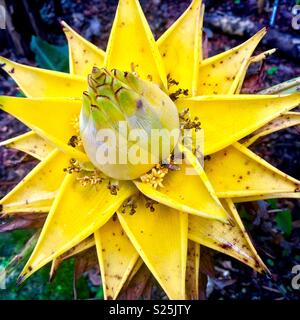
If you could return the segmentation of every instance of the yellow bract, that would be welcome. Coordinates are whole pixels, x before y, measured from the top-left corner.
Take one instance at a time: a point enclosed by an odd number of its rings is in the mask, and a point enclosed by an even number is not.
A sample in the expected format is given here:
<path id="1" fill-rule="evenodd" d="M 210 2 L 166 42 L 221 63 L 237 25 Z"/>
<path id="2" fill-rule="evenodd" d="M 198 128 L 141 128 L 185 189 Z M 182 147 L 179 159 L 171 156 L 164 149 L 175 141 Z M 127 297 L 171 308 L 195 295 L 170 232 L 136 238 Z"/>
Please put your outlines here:
<path id="1" fill-rule="evenodd" d="M 243 145 L 248 147 L 249 146 L 255 142 L 260 138 L 280 130 L 288 128 L 294 126 L 300 125 L 300 113 L 298 112 L 287 112 L 272 121 L 254 132 L 252 136 L 244 142 L 243 141 Z"/>
<path id="2" fill-rule="evenodd" d="M 176 171 L 172 171 L 168 173 L 163 182 L 164 187 L 160 188 L 156 190 L 149 184 L 137 181 L 135 183 L 139 190 L 148 197 L 158 202 L 178 210 L 197 215 L 210 219 L 217 219 L 226 222 L 228 217 L 226 212 L 219 201 L 203 169 L 193 154 L 187 150 L 185 150 L 187 160 L 189 161 L 188 164 L 184 163 L 180 166 L 180 170 Z"/>
<path id="3" fill-rule="evenodd" d="M 95 238 L 101 272 L 104 294 L 106 299 L 116 299 L 124 284 L 131 273 L 139 257 L 139 255 L 123 230 L 118 220 L 117 216 L 113 216 L 105 225 L 95 232 Z"/>
<path id="4" fill-rule="evenodd" d="M 6 141 L 0 144 L 23 151 L 41 160 L 40 164 L 27 176 L 0 202 L 4 214 L 8 215 L 50 211 L 38 242 L 21 275 L 21 281 L 52 260 L 51 277 L 62 261 L 96 245 L 104 288 L 105 298 L 129 297 L 138 299 L 144 291 L 149 278 L 149 269 L 170 299 L 199 299 L 200 244 L 227 254 L 241 261 L 259 272 L 267 270 L 253 246 L 233 203 L 261 199 L 287 197 L 300 198 L 299 181 L 286 175 L 263 160 L 246 148 L 260 137 L 280 129 L 299 124 L 299 113 L 288 112 L 300 103 L 300 94 L 286 96 L 248 95 L 234 95 L 239 93 L 249 65 L 275 51 L 269 51 L 251 59 L 253 51 L 266 32 L 264 28 L 246 42 L 226 52 L 202 61 L 202 37 L 203 9 L 201 0 L 193 0 L 190 6 L 174 24 L 156 43 L 139 4 L 138 0 L 120 0 L 106 53 L 89 42 L 63 22 L 64 30 L 68 40 L 71 74 L 40 69 L 19 64 L 0 57 L 1 65 L 15 81 L 28 98 L 0 97 L 0 107 L 28 125 L 33 131 Z M 81 162 L 90 162 L 82 147 L 72 147 L 69 142 L 71 137 L 78 134 L 74 125 L 80 113 L 82 92 L 87 89 L 86 77 L 94 66 L 135 72 L 144 80 L 153 81 L 169 94 L 181 89 L 189 89 L 189 97 L 175 101 L 180 112 L 188 108 L 193 118 L 198 116 L 204 135 L 204 152 L 207 156 L 204 169 L 194 154 L 179 145 L 180 149 L 185 152 L 186 163 L 179 165 L 180 171 L 169 171 L 158 190 L 140 180 L 119 183 L 120 190 L 113 196 L 108 188 L 109 182 L 107 178 L 100 184 L 83 186 L 78 180 L 90 172 L 66 174 L 64 168 L 68 167 L 71 157 Z M 157 94 L 149 93 L 146 85 L 141 84 L 139 93 L 159 106 L 164 103 Z M 135 212 L 129 213 L 124 201 L 129 199 L 134 205 Z M 137 282 L 141 285 L 131 292 Z M 244 138 L 243 145 L 236 142 Z"/>
<path id="5" fill-rule="evenodd" d="M 205 170 L 218 196 L 222 198 L 237 197 L 244 197 L 265 194 L 298 192 L 300 184 L 298 180 L 292 178 L 280 171 L 256 155 L 248 149 L 237 143 L 213 155 L 205 162 Z"/>
<path id="6" fill-rule="evenodd" d="M 178 100 L 177 105 L 179 111 L 189 108 L 190 112 L 193 117 L 197 116 L 201 121 L 201 126 L 204 131 L 204 155 L 213 153 L 222 149 L 244 137 L 283 113 L 296 107 L 300 102 L 300 94 L 294 94 L 296 95 L 282 96 L 229 95 L 219 96 L 202 96 Z"/>
<path id="7" fill-rule="evenodd" d="M 81 100 L 75 99 L 32 99 L 8 97 L 0 97 L 0 108 L 16 117 L 42 137 L 70 155 L 82 161 L 88 161 L 86 154 L 82 151 L 71 146 L 68 143 L 71 137 L 77 134 L 73 121 L 79 116 L 81 107 Z"/>
<path id="8" fill-rule="evenodd" d="M 63 261 L 83 252 L 84 251 L 89 249 L 95 246 L 94 236 L 92 236 L 85 239 L 81 242 L 67 251 L 62 255 L 54 259 L 53 259 L 49 276 L 50 281 L 54 278 L 59 267 Z"/>
<path id="9" fill-rule="evenodd" d="M 136 71 L 140 77 L 145 80 L 151 80 L 158 84 L 163 85 L 163 87 L 167 88 L 166 76 L 161 57 L 147 21 L 137 0 L 120 0 L 109 40 L 106 56 L 105 66 L 109 69 L 118 69 L 124 71 Z M 124 54 L 119 54 L 123 52 Z"/>
<path id="10" fill-rule="evenodd" d="M 142 198 L 138 201 L 135 215 L 118 212 L 119 219 L 124 230 L 140 255 L 150 270 L 167 294 L 170 299 L 185 299 L 185 275 L 187 247 L 187 214 L 181 213 L 173 209 L 164 206 L 160 204 L 155 205 L 155 210 L 152 214 L 146 206 L 145 202 Z"/>
<path id="11" fill-rule="evenodd" d="M 110 191 L 105 183 L 94 186 L 83 186 L 77 181 L 78 176 L 74 173 L 66 176 L 56 197 L 54 203 L 48 216 L 36 247 L 25 267 L 21 275 L 22 278 L 26 278 L 44 265 L 73 247 L 90 235 L 106 223 L 123 202 L 136 191 L 131 183 L 124 183 L 120 184 L 120 189 L 117 195 L 111 195 Z"/>
<path id="12" fill-rule="evenodd" d="M 68 41 L 69 49 L 69 55 L 70 73 L 86 77 L 91 71 L 94 66 L 100 67 L 104 66 L 105 53 L 100 49 L 82 37 L 63 21 L 62 23 L 63 29 Z"/>
<path id="13" fill-rule="evenodd" d="M 223 204 L 231 214 L 234 222 L 234 225 L 225 224 L 218 221 L 200 218 L 200 217 L 189 215 L 189 238 L 194 241 L 200 244 L 221 252 L 225 253 L 237 259 L 250 266 L 257 271 L 261 272 L 267 269 L 259 257 L 250 240 L 234 206 L 230 200 L 225 200 Z"/>
<path id="14" fill-rule="evenodd" d="M 68 165 L 69 158 L 58 152 L 54 151 L 44 160 L 31 171 L 15 188 L 0 201 L 3 213 L 9 215 L 20 212 L 24 213 L 27 212 L 31 213 L 34 212 L 48 212 L 50 209 L 56 193 L 65 175 L 62 169 Z"/>
<path id="15" fill-rule="evenodd" d="M 4 141 L 0 143 L 0 147 L 4 146 L 8 148 L 12 148 L 26 153 L 30 155 L 39 160 L 43 160 L 44 159 L 54 150 L 53 146 L 52 146 L 43 139 L 33 132 L 31 131 L 11 139 Z"/>
<path id="16" fill-rule="evenodd" d="M 187 260 L 186 271 L 186 299 L 191 300 L 199 300 L 199 280 L 200 258 L 200 245 L 197 243 L 190 240 L 188 242 Z"/>
<path id="17" fill-rule="evenodd" d="M 199 76 L 198 87 L 196 95 L 229 94 L 234 94 L 239 83 L 240 77 L 242 77 L 242 71 L 247 67 L 248 61 L 256 47 L 266 33 L 266 29 L 264 28 L 246 42 L 232 49 L 203 61 L 200 66 L 198 76 Z"/>
<path id="18" fill-rule="evenodd" d="M 83 92 L 87 86 L 85 78 L 65 73 L 37 68 L 24 65 L 11 61 L 0 56 L 0 63 L 2 64 L 2 68 L 14 79 L 20 88 L 28 98 L 60 98 L 64 97 L 73 98 L 81 98 Z"/>
<path id="19" fill-rule="evenodd" d="M 190 95 L 196 95 L 198 76 L 198 69 L 202 59 L 202 17 L 200 14 L 202 0 L 194 0 L 186 11 L 161 37 L 157 42 L 169 79 L 173 79 L 179 83 L 169 87 L 169 91 L 174 92 L 179 88 L 189 90 Z"/>

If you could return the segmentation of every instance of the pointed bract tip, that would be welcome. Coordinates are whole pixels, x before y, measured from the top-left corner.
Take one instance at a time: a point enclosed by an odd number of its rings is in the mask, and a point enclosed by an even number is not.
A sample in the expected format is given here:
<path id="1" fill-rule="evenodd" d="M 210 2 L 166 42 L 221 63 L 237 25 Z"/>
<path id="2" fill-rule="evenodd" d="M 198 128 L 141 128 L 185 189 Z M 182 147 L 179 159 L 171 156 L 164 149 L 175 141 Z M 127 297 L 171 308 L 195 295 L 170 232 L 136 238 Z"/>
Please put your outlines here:
<path id="1" fill-rule="evenodd" d="M 259 30 L 256 34 L 259 35 L 260 33 L 262 39 L 267 33 L 268 31 L 269 30 L 265 27 L 263 27 L 263 28 Z"/>
<path id="2" fill-rule="evenodd" d="M 63 20 L 59 20 L 60 25 L 64 28 L 67 28 L 68 27 L 67 23 Z"/>
<path id="3" fill-rule="evenodd" d="M 21 275 L 17 278 L 16 282 L 16 286 L 17 284 L 18 286 L 22 284 L 25 279 L 25 275 Z"/>

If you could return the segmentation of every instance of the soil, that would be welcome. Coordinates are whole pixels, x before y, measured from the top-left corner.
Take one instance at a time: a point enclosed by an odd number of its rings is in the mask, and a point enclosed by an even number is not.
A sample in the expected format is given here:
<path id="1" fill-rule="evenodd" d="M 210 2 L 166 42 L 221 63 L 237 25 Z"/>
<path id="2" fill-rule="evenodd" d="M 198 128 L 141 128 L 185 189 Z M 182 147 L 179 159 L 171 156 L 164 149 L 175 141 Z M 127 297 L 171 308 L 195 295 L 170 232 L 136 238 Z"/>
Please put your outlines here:
<path id="1" fill-rule="evenodd" d="M 300 298 L 300 291 L 292 288 L 291 283 L 293 277 L 292 270 L 293 266 L 300 264 L 300 202 L 295 200 L 279 200 L 275 202 L 261 201 L 240 206 L 241 211 L 247 212 L 244 221 L 259 253 L 271 271 L 272 276 L 260 275 L 231 258 L 218 253 L 214 254 L 216 278 L 209 280 L 208 298 L 213 300 L 218 299 L 262 299 L 291 300 Z M 66 0 L 54 1 L 46 1 L 37 1 L 33 11 L 37 12 L 40 32 L 44 39 L 54 44 L 61 44 L 65 42 L 58 20 L 64 20 L 101 48 L 105 49 L 118 1 L 88 0 Z M 300 154 L 299 129 L 293 128 L 272 135 L 259 141 L 254 148 L 258 154 L 280 169 L 300 180 Z M 264 63 L 261 75 L 256 82 L 249 87 L 244 88 L 244 92 L 257 92 L 262 89 L 300 75 L 300 60 L 289 60 L 281 52 L 277 52 Z M 0 155 L 0 197 L 4 196 L 35 165 L 36 161 L 20 152 L 1 148 Z M 190 1 L 168 0 L 141 1 L 147 18 L 156 37 L 160 36 L 186 8 Z M 226 13 L 244 17 L 258 23 L 268 26 L 274 1 L 266 1 L 261 13 L 258 13 L 257 3 L 263 1 L 248 0 L 246 1 L 206 1 L 207 10 L 211 12 L 218 10 Z M 216 30 L 212 30 L 206 27 L 205 32 L 208 38 L 208 52 L 210 56 L 223 51 L 243 42 L 245 39 L 225 35 Z M 278 12 L 274 27 L 284 32 L 299 36 L 297 32 L 291 28 L 292 8 L 297 2 L 281 0 L 279 5 Z M 0 112 L 0 141 L 13 137 L 28 130 L 25 126 L 7 114 Z M 1 55 L 29 64 L 34 65 L 33 56 L 29 49 L 29 43 L 28 33 L 24 36 L 28 41 L 24 44 L 26 56 L 15 55 L 13 46 L 5 39 L 6 46 L 0 47 Z M 284 235 L 275 221 L 276 211 L 288 209 L 292 213 L 293 229 L 290 235 Z M 14 83 L 1 71 L 1 81 L 0 94 L 15 95 L 19 92 Z M 249 71 L 248 80 L 258 70 L 254 67 Z M 257 52 L 270 49 L 260 46 Z M 3 39 L 3 30 L 0 35 Z"/>

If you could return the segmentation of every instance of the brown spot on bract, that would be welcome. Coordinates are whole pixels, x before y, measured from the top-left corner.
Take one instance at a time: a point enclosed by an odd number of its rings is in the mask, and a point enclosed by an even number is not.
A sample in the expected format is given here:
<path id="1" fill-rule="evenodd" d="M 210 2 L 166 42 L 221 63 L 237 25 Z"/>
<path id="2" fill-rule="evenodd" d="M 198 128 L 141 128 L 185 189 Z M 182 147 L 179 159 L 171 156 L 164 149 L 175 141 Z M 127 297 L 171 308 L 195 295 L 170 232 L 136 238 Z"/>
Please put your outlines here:
<path id="1" fill-rule="evenodd" d="M 218 245 L 220 246 L 220 247 L 225 250 L 228 250 L 232 248 L 232 244 L 228 243 L 223 243 Z"/>

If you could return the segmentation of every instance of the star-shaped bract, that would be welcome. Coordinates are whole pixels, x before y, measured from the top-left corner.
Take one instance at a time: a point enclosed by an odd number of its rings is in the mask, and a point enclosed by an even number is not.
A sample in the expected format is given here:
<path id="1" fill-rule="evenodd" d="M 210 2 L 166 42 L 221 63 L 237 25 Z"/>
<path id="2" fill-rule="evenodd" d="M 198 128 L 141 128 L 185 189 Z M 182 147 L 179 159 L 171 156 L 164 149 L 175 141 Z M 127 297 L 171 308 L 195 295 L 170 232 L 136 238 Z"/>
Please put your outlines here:
<path id="1" fill-rule="evenodd" d="M 53 261 L 53 273 L 61 261 L 96 244 L 105 297 L 109 299 L 116 299 L 122 289 L 135 277 L 146 277 L 148 268 L 170 299 L 198 298 L 198 281 L 200 244 L 232 256 L 260 272 L 267 270 L 252 244 L 233 203 L 238 202 L 276 197 L 299 197 L 299 182 L 270 165 L 247 148 L 250 144 L 247 138 L 242 145 L 239 141 L 247 136 L 255 133 L 251 141 L 271 130 L 270 121 L 285 118 L 292 114 L 294 123 L 300 120 L 297 113 L 287 113 L 300 103 L 300 94 L 286 96 L 238 95 L 254 50 L 266 32 L 264 29 L 238 47 L 202 61 L 202 27 L 204 8 L 200 0 L 195 0 L 177 21 L 155 42 L 138 0 L 120 0 L 106 52 L 88 42 L 66 24 L 62 23 L 69 44 L 70 70 L 69 74 L 29 67 L 1 58 L 2 66 L 17 83 L 28 98 L 0 97 L 1 108 L 26 124 L 33 131 L 0 144 L 26 152 L 41 161 L 1 202 L 3 214 L 12 217 L 29 212 L 49 212 L 38 242 L 21 275 L 22 281 L 49 262 Z M 78 181 L 77 176 L 63 171 L 72 157 L 86 164 L 89 160 L 82 147 L 74 148 L 68 144 L 69 138 L 77 133 L 73 122 L 80 113 L 82 92 L 87 88 L 86 78 L 94 66 L 137 73 L 142 79 L 156 83 L 166 92 L 173 93 L 180 89 L 188 89 L 188 96 L 180 97 L 176 102 L 179 112 L 189 107 L 191 115 L 200 119 L 204 137 L 205 164 L 203 168 L 193 153 L 186 151 L 187 164 L 182 164 L 179 171 L 170 171 L 164 180 L 164 188 L 155 189 L 150 185 L 139 180 L 131 181 L 120 181 L 118 194 L 113 196 L 104 184 L 83 186 Z M 125 200 L 133 196 L 137 198 L 136 214 L 123 213 L 120 208 Z M 143 195 L 158 202 L 153 213 L 146 208 Z M 191 176 L 184 175 L 186 165 L 192 166 L 198 174 Z M 172 86 L 168 86 L 168 79 L 176 80 Z"/>

